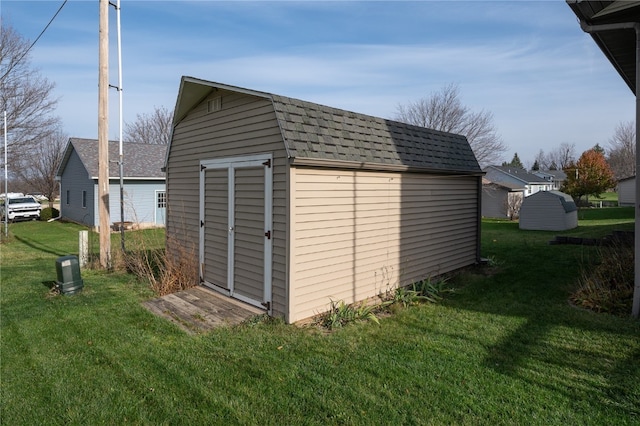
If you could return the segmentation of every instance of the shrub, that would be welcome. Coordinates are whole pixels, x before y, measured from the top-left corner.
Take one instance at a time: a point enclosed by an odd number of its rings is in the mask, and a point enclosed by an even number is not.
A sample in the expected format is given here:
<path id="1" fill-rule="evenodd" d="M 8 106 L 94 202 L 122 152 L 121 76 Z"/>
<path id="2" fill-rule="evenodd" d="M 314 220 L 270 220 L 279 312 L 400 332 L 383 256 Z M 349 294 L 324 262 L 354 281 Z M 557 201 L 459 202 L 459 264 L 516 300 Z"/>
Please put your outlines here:
<path id="1" fill-rule="evenodd" d="M 569 298 L 574 304 L 597 312 L 605 312 L 617 315 L 629 315 L 632 305 L 634 281 L 634 249 L 632 245 L 622 244 L 615 244 L 611 246 L 604 246 L 599 248 L 599 263 L 594 267 L 590 265 L 583 267 L 579 281 L 580 288 Z"/>
<path id="2" fill-rule="evenodd" d="M 59 217 L 60 213 L 58 209 L 51 207 L 47 207 L 41 210 L 40 219 L 42 221 L 47 221 L 53 218 L 55 218 Z"/>

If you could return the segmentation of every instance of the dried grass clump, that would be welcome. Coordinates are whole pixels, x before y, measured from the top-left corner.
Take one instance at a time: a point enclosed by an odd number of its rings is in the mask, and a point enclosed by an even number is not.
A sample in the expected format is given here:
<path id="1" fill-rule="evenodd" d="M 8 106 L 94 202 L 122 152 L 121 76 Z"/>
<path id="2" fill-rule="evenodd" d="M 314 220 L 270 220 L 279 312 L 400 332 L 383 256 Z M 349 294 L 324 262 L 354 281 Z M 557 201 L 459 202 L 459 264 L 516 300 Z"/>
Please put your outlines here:
<path id="1" fill-rule="evenodd" d="M 137 241 L 137 247 L 128 250 L 124 257 L 126 268 L 141 280 L 148 282 L 151 289 L 160 296 L 172 293 L 196 286 L 198 282 L 197 271 L 197 256 L 193 248 L 188 249 L 178 244 L 170 245 L 175 248 L 170 255 L 165 249 L 146 249 L 144 242 Z"/>
<path id="2" fill-rule="evenodd" d="M 633 245 L 623 244 L 616 244 L 611 246 L 604 246 L 599 249 L 600 262 L 593 267 L 584 268 L 579 281 L 581 286 L 571 297 L 571 301 L 576 305 L 598 312 L 605 312 L 625 316 L 631 312 L 634 282 L 634 250 Z"/>

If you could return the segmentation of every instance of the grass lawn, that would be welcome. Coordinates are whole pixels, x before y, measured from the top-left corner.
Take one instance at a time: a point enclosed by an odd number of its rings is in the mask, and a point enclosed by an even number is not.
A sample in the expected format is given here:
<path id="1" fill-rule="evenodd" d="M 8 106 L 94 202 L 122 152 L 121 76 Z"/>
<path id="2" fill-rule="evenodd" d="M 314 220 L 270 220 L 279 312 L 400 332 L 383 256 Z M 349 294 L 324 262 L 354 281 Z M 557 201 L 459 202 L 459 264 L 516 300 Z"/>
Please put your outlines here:
<path id="1" fill-rule="evenodd" d="M 590 197 L 591 202 L 592 201 L 608 201 L 617 202 L 618 200 L 618 193 L 613 191 L 601 193 L 599 197 Z"/>
<path id="2" fill-rule="evenodd" d="M 73 296 L 51 296 L 44 283 L 55 279 L 55 258 L 77 251 L 78 225 L 31 222 L 11 224 L 12 238 L 1 246 L 0 341 L 0 419 L 3 424 L 149 424 L 186 425 L 239 424 L 310 425 L 341 424 L 431 424 L 640 425 L 640 321 L 593 313 L 570 306 L 567 301 L 580 267 L 596 260 L 596 248 L 547 244 L 557 233 L 520 231 L 516 222 L 483 220 L 482 255 L 493 259 L 497 266 L 466 271 L 451 282 L 457 291 L 445 295 L 443 303 L 412 306 L 374 323 L 355 324 L 328 334 L 315 329 L 284 325 L 280 321 L 257 322 L 192 336 L 146 311 L 140 302 L 153 296 L 146 287 L 125 274 L 83 270 L 84 292 Z M 580 211 L 580 227 L 564 235 L 600 237 L 615 229 L 633 229 L 633 208 Z"/>

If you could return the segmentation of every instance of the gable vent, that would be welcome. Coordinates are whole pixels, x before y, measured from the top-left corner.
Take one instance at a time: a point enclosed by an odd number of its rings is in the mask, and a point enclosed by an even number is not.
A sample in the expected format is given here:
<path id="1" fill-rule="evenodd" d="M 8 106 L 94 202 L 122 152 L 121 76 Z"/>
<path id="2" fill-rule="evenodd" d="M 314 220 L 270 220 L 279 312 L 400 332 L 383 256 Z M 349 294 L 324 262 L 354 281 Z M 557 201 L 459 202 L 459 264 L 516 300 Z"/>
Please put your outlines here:
<path id="1" fill-rule="evenodd" d="M 207 112 L 210 113 L 214 112 L 219 111 L 222 109 L 222 100 L 221 96 L 219 96 L 212 99 L 208 100 L 207 107 Z"/>

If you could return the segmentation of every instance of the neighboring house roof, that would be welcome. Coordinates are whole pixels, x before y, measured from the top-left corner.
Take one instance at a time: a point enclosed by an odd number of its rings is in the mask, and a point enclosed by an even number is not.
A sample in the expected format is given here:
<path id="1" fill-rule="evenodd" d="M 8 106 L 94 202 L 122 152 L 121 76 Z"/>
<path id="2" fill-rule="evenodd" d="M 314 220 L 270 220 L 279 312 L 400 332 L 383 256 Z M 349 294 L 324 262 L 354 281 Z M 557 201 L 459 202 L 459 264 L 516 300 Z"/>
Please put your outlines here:
<path id="1" fill-rule="evenodd" d="M 561 170 L 538 170 L 536 171 L 532 171 L 532 174 L 543 178 L 552 181 L 562 181 L 566 180 L 566 173 Z"/>
<path id="2" fill-rule="evenodd" d="M 490 180 L 483 176 L 482 183 L 485 186 L 496 186 L 501 187 L 510 191 L 511 192 L 523 191 L 526 189 L 524 185 L 519 185 L 514 183 L 508 182 L 494 182 Z"/>
<path id="3" fill-rule="evenodd" d="M 493 170 L 499 172 L 498 175 L 494 174 L 492 181 L 496 182 L 500 182 L 495 176 L 503 174 L 526 184 L 548 184 L 548 181 L 543 178 L 536 175 L 528 172 L 524 169 L 508 166 L 488 166 L 484 171 Z"/>
<path id="4" fill-rule="evenodd" d="M 634 175 L 635 176 L 631 176 L 624 178 L 618 180 L 618 183 L 623 182 L 629 181 L 635 179 L 636 176 Z"/>
<path id="5" fill-rule="evenodd" d="M 165 174 L 162 170 L 166 154 L 167 145 L 146 144 L 123 142 L 123 177 L 129 179 L 165 179 Z M 61 176 L 72 152 L 75 151 L 92 179 L 98 179 L 98 140 L 90 139 L 70 138 L 62 162 L 55 176 Z M 109 178 L 119 177 L 119 141 L 109 141 Z"/>
<path id="6" fill-rule="evenodd" d="M 481 174 L 482 172 L 465 136 L 434 130 L 339 109 L 291 98 L 183 76 L 174 116 L 174 126 L 184 118 L 189 110 L 214 90 L 221 89 L 244 93 L 268 99 L 272 102 L 289 158 L 293 164 L 329 164 L 358 165 L 364 168 L 368 167 L 400 169 L 429 170 L 448 172 Z"/>

